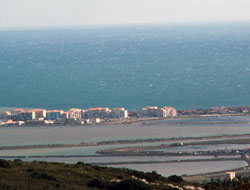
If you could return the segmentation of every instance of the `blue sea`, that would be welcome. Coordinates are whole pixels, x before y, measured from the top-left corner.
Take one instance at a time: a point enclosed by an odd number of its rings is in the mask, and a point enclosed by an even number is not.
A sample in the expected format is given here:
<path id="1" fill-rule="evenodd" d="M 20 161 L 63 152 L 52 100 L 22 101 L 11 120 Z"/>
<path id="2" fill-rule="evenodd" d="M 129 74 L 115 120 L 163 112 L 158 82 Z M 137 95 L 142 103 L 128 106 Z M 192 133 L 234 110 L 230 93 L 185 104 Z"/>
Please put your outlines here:
<path id="1" fill-rule="evenodd" d="M 162 107 L 166 105 L 170 105 L 178 109 L 206 108 L 217 106 L 231 106 L 250 105 L 250 23 L 219 23 L 215 24 L 163 25 L 144 25 L 68 28 L 47 28 L 0 30 L 0 107 L 26 107 L 52 109 L 86 108 L 99 106 L 112 108 L 117 107 L 124 107 L 130 110 L 152 105 Z"/>

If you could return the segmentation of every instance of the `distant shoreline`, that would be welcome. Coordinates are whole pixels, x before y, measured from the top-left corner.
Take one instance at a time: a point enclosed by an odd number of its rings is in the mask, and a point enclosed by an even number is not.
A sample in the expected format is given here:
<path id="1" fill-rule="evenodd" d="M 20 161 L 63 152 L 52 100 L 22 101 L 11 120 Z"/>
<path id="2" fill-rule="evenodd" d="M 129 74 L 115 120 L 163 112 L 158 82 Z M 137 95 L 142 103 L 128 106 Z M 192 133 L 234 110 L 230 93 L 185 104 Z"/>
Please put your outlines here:
<path id="1" fill-rule="evenodd" d="M 112 109 L 99 107 L 95 108 L 89 108 L 85 110 L 78 108 L 72 108 L 68 111 L 60 110 L 50 110 L 38 109 L 26 110 L 21 108 L 8 112 L 9 111 L 1 112 L 0 110 L 0 126 L 12 126 L 33 126 L 73 126 L 77 125 L 81 126 L 84 125 L 88 126 L 101 125 L 154 125 L 154 123 L 146 123 L 150 121 L 165 120 L 178 120 L 190 118 L 224 117 L 243 116 L 250 115 L 250 106 L 246 106 L 234 107 L 229 108 L 224 106 L 218 107 L 214 107 L 206 109 L 177 110 L 171 106 L 166 106 L 162 108 L 159 108 L 155 106 L 147 106 L 146 108 L 142 108 L 140 111 L 136 110 L 129 111 L 124 108 L 114 108 Z M 220 123 L 204 121 L 202 124 L 220 124 Z M 242 121 L 242 124 L 250 124 L 250 123 Z M 193 123 L 188 122 L 188 124 L 196 124 L 195 120 Z M 178 123 L 181 124 L 186 124 L 185 121 Z M 232 124 L 233 122 L 224 123 L 225 124 Z M 201 122 L 197 123 L 201 124 Z"/>
<path id="2" fill-rule="evenodd" d="M 132 118 L 128 118 L 111 121 L 103 121 L 100 123 L 93 123 L 83 125 L 85 126 L 110 126 L 108 125 L 115 126 L 125 125 L 129 126 L 133 125 L 137 126 L 150 125 L 175 125 L 179 124 L 183 125 L 188 124 L 234 124 L 250 124 L 250 122 L 243 121 L 241 122 L 190 122 L 168 123 L 147 123 L 145 122 L 151 121 L 178 120 L 185 119 L 200 118 L 227 117 L 249 116 L 250 116 L 250 113 L 238 113 L 236 114 L 203 114 L 185 115 L 181 115 L 174 117 L 165 117 L 167 118 L 159 117 L 152 117 Z M 67 126 L 84 126 L 80 124 L 58 124 L 54 123 L 56 124 L 37 124 L 33 125 L 29 124 L 24 124 L 20 126 L 14 126 L 0 125 L 0 129 L 2 127 L 8 127 L 12 128 L 18 127 L 16 128 L 25 127 L 46 127 Z"/>

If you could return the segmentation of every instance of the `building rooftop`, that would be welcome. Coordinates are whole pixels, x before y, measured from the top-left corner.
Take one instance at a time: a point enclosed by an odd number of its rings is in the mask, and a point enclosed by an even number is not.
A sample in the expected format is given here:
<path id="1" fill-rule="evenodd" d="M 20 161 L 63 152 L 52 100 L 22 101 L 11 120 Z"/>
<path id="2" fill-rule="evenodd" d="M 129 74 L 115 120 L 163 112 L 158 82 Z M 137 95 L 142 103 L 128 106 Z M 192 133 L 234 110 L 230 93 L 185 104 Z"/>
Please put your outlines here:
<path id="1" fill-rule="evenodd" d="M 99 111 L 104 110 L 108 110 L 110 108 L 106 108 L 98 107 L 96 108 L 91 108 L 87 109 L 90 111 L 94 111 L 98 110 Z"/>
<path id="2" fill-rule="evenodd" d="M 48 110 L 47 112 L 51 113 L 52 112 L 62 112 L 62 110 Z"/>
<path id="3" fill-rule="evenodd" d="M 82 110 L 77 108 L 72 108 L 68 111 L 77 111 Z"/>
<path id="4" fill-rule="evenodd" d="M 8 124 L 16 124 L 17 122 L 10 120 L 9 120 L 5 123 Z"/>
<path id="5" fill-rule="evenodd" d="M 12 111 L 17 112 L 21 112 L 25 111 L 25 110 L 21 108 L 18 108 Z"/>
<path id="6" fill-rule="evenodd" d="M 158 107 L 154 106 L 147 106 L 148 109 L 158 109 Z"/>
<path id="7" fill-rule="evenodd" d="M 162 108 L 166 109 L 173 109 L 173 107 L 171 106 L 166 106 Z"/>
<path id="8" fill-rule="evenodd" d="M 44 109 L 31 109 L 33 110 L 28 110 L 34 112 L 43 111 L 47 111 Z"/>
<path id="9" fill-rule="evenodd" d="M 122 111 L 126 109 L 123 108 L 113 108 L 114 111 Z"/>

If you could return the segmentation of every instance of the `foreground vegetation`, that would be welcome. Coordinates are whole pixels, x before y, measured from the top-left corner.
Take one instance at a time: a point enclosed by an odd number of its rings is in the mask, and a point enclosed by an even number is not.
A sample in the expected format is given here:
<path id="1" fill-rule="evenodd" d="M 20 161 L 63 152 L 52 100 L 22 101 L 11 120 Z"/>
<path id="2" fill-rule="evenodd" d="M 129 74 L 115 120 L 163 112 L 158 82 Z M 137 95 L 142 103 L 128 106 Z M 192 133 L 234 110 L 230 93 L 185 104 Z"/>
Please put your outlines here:
<path id="1" fill-rule="evenodd" d="M 22 162 L 21 160 L 17 159 L 13 161 L 8 161 L 0 159 L 0 190 L 11 189 L 21 190 L 32 189 L 41 190 L 45 189 L 47 190 L 54 189 L 95 190 L 161 190 L 200 189 L 250 189 L 250 178 L 239 179 L 232 182 L 230 181 L 214 181 L 204 184 L 192 184 L 184 181 L 181 177 L 173 175 L 167 178 L 163 177 L 156 172 L 146 172 L 146 173 L 133 170 L 112 168 L 95 166 L 79 162 L 75 164 L 52 163 L 32 161 L 34 162 Z"/>
<path id="2" fill-rule="evenodd" d="M 87 189 L 91 190 L 92 189 L 96 190 L 100 189 L 115 190 L 159 190 L 168 190 L 175 189 L 175 184 L 179 186 L 189 185 L 185 182 L 184 182 L 182 178 L 177 176 L 171 176 L 168 178 L 163 177 L 155 172 L 145 173 L 127 169 L 120 169 L 104 167 L 94 166 L 80 162 L 73 164 L 39 162 L 35 161 L 31 162 L 23 162 L 19 159 L 12 161 L 0 160 L 0 190 L 11 189 L 18 189 L 22 190 L 31 189 L 41 190 L 46 189 L 46 190 L 53 189 L 79 189 L 83 190 Z"/>

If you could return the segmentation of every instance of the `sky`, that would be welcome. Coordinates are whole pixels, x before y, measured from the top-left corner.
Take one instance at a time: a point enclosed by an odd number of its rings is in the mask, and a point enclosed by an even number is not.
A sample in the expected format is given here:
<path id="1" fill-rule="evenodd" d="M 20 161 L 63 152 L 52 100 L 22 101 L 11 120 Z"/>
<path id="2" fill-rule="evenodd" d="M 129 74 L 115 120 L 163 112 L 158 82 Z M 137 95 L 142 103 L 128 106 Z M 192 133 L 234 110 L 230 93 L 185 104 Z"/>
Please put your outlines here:
<path id="1" fill-rule="evenodd" d="M 171 23 L 220 22 L 250 21 L 250 0 L 0 0 L 0 28 L 17 27 L 29 27 L 52 26 L 74 26 L 97 25 L 145 24 L 167 24 Z"/>

